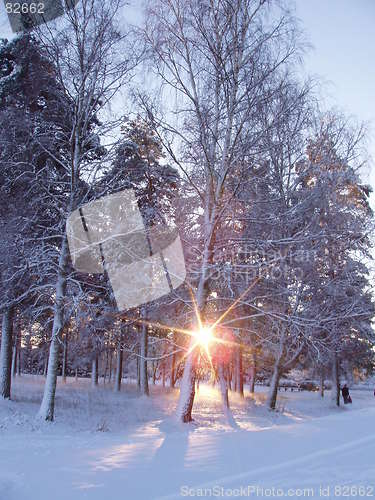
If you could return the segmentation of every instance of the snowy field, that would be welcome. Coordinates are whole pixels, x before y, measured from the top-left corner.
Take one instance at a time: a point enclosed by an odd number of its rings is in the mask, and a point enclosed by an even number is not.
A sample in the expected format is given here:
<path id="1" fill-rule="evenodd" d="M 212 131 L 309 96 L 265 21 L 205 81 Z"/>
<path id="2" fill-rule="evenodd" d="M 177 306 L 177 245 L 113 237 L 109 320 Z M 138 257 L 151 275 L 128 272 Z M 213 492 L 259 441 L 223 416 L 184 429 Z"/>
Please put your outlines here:
<path id="1" fill-rule="evenodd" d="M 121 394 L 114 394 L 109 386 L 101 386 L 96 390 L 91 389 L 89 380 L 69 380 L 66 385 L 58 383 L 55 423 L 40 422 L 35 418 L 42 395 L 44 378 L 24 376 L 14 382 L 13 401 L 0 401 L 0 500 L 74 500 L 78 499 L 109 500 L 141 500 L 191 498 L 269 497 L 352 498 L 375 497 L 375 399 L 370 389 L 352 391 L 353 405 L 337 408 L 332 408 L 328 392 L 323 401 L 317 393 L 279 392 L 278 411 L 271 413 L 263 405 L 265 394 L 260 386 L 254 399 L 248 396 L 243 400 L 234 394 L 230 395 L 234 420 L 227 420 L 223 415 L 217 390 L 207 385 L 201 386 L 194 407 L 195 423 L 183 426 L 172 419 L 179 391 L 151 387 L 151 398 L 138 398 L 135 385 L 123 385 Z"/>

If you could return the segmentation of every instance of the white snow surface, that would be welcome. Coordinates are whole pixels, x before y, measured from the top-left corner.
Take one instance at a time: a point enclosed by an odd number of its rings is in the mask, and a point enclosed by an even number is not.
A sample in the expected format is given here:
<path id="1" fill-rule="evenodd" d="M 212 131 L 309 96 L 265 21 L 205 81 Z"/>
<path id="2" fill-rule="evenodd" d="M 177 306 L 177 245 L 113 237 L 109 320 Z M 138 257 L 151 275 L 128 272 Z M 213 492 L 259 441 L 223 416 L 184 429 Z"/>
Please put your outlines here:
<path id="1" fill-rule="evenodd" d="M 218 390 L 209 385 L 201 385 L 194 406 L 194 424 L 181 424 L 174 417 L 179 391 L 151 385 L 151 398 L 138 397 L 135 384 L 123 384 L 121 393 L 115 394 L 107 383 L 92 390 L 89 380 L 68 380 L 67 384 L 58 383 L 54 423 L 43 422 L 35 417 L 42 397 L 44 377 L 22 376 L 13 381 L 13 401 L 0 401 L 0 500 L 142 500 L 192 498 L 263 498 L 267 497 L 322 498 L 321 487 L 325 498 L 375 498 L 375 398 L 370 388 L 352 390 L 353 404 L 334 408 L 327 393 L 323 401 L 317 393 L 280 391 L 277 412 L 270 412 L 264 407 L 265 389 L 258 386 L 255 399 L 246 392 L 245 400 L 230 392 L 233 419 L 223 414 Z"/>

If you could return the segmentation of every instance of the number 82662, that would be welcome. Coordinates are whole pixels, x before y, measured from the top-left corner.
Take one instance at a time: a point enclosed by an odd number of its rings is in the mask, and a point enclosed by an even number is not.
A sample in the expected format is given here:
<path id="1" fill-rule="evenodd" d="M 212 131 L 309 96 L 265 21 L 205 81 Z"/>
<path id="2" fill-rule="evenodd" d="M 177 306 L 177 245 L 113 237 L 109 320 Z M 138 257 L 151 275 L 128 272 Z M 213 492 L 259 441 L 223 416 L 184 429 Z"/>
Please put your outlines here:
<path id="1" fill-rule="evenodd" d="M 9 2 L 5 4 L 6 12 L 9 14 L 43 14 L 45 6 L 43 2 L 35 3 L 11 3 Z"/>

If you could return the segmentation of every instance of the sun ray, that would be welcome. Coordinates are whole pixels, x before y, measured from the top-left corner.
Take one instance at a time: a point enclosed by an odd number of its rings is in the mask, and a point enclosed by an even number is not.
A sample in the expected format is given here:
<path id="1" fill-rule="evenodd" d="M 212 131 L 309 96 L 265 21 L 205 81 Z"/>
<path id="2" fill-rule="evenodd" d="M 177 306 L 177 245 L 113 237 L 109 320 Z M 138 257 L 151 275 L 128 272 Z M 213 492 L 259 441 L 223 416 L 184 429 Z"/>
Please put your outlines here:
<path id="1" fill-rule="evenodd" d="M 173 331 L 187 335 L 194 339 L 188 349 L 186 349 L 181 359 L 182 361 L 189 356 L 196 348 L 200 347 L 207 357 L 212 371 L 214 371 L 212 356 L 210 351 L 209 344 L 219 344 L 231 347 L 237 347 L 243 345 L 239 342 L 224 339 L 215 334 L 215 328 L 220 327 L 220 324 L 229 313 L 248 293 L 260 280 L 262 276 L 258 276 L 237 299 L 235 299 L 213 324 L 203 325 L 198 305 L 192 286 L 188 282 L 189 291 L 191 298 L 198 327 L 196 330 L 192 329 L 181 328 L 171 325 L 166 325 L 159 322 L 155 322 L 139 318 L 129 318 L 137 323 L 146 325 L 171 332 Z"/>
<path id="2" fill-rule="evenodd" d="M 212 360 L 211 354 L 208 348 L 209 347 L 204 347 L 207 357 L 208 360 L 210 364 L 211 370 L 214 371 L 214 368 Z"/>
<path id="3" fill-rule="evenodd" d="M 193 336 L 192 332 L 191 330 L 179 328 L 172 325 L 165 325 L 161 323 L 157 322 L 148 321 L 141 318 L 136 318 L 134 321 L 139 324 L 144 324 L 148 326 L 152 326 L 156 328 L 161 328 L 159 329 L 170 331 L 174 331 L 192 336 Z"/>
<path id="4" fill-rule="evenodd" d="M 215 342 L 217 343 L 226 345 L 231 346 L 236 346 L 234 347 L 241 345 L 239 342 L 232 341 L 225 339 L 223 339 L 219 337 L 215 337 Z"/>
<path id="5" fill-rule="evenodd" d="M 193 304 L 196 317 L 200 329 L 204 327 L 203 326 L 201 320 L 200 314 L 197 302 L 196 301 L 192 287 L 189 284 L 189 290 Z"/>
<path id="6" fill-rule="evenodd" d="M 212 328 L 214 328 L 220 324 L 222 320 L 226 317 L 233 308 L 237 305 L 239 301 L 241 301 L 244 296 L 246 296 L 249 291 L 258 283 L 261 278 L 259 275 L 248 288 L 229 306 L 215 322 L 212 326 Z"/>

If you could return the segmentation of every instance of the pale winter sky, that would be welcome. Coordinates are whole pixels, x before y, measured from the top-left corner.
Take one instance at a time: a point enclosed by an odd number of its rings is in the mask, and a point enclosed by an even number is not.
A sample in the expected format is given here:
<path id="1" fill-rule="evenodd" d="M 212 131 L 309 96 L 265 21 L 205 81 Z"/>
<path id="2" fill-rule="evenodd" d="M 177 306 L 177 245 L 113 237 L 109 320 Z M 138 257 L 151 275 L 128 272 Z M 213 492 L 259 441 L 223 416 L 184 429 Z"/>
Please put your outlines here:
<path id="1" fill-rule="evenodd" d="M 324 94 L 327 99 L 325 104 L 338 106 L 347 113 L 355 115 L 359 121 L 372 122 L 369 146 L 370 153 L 375 160 L 375 31 L 375 0 L 295 0 L 291 2 L 291 6 L 295 5 L 297 15 L 301 20 L 308 39 L 314 48 L 306 54 L 305 63 L 307 73 L 319 76 L 325 81 Z M 139 20 L 139 12 L 140 0 L 131 0 L 124 17 L 131 21 Z M 0 37 L 11 37 L 5 16 L 4 4 L 0 1 Z M 374 162 L 366 180 L 375 188 L 375 164 Z M 375 209 L 375 193 L 371 198 Z"/>
<path id="2" fill-rule="evenodd" d="M 305 63 L 307 72 L 320 76 L 327 82 L 324 93 L 327 97 L 327 105 L 336 105 L 347 113 L 355 115 L 359 121 L 372 122 L 369 139 L 369 150 L 375 161 L 375 27 L 375 0 L 296 0 L 296 13 L 302 22 L 309 40 L 315 48 L 306 55 Z M 375 162 L 373 161 L 366 180 L 375 188 Z M 372 194 L 372 205 L 375 209 L 375 194 Z"/>

